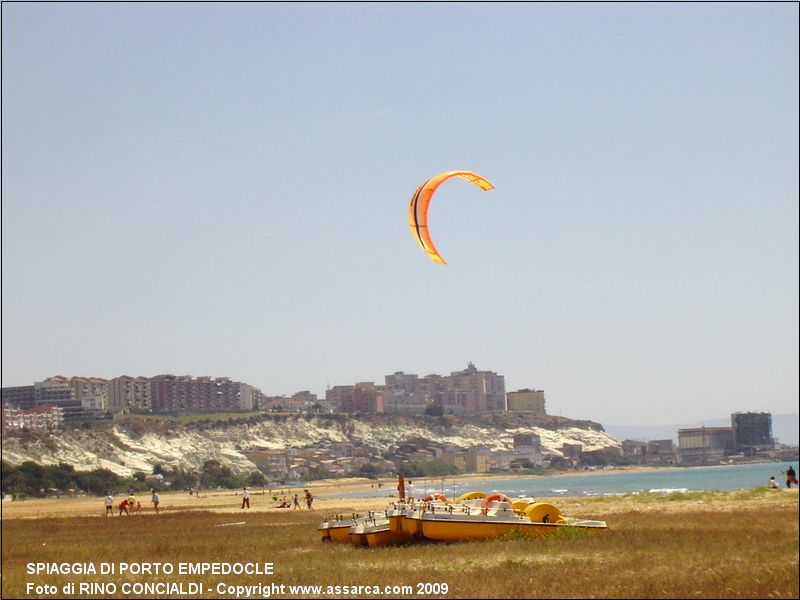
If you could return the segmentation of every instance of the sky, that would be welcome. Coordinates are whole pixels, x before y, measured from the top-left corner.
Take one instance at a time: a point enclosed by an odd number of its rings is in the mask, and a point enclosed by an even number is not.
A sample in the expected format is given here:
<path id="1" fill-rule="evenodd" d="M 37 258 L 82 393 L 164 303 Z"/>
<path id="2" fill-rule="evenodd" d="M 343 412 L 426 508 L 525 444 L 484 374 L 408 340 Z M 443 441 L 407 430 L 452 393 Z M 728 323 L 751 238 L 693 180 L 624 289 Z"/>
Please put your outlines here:
<path id="1" fill-rule="evenodd" d="M 2 386 L 29 385 L 50 376 L 152 376 L 165 373 L 230 377 L 274 396 L 374 380 L 395 372 L 445 375 L 473 364 L 504 376 L 507 391 L 543 388 L 549 413 L 616 424 L 663 424 L 721 417 L 737 411 L 798 411 L 798 7 L 795 3 L 544 4 L 4 3 L 2 7 Z M 448 264 L 434 264 L 416 244 L 408 228 L 408 202 L 418 184 L 452 168 L 476 171 L 496 186 L 486 193 L 457 178 L 442 185 L 430 205 L 431 237 Z"/>

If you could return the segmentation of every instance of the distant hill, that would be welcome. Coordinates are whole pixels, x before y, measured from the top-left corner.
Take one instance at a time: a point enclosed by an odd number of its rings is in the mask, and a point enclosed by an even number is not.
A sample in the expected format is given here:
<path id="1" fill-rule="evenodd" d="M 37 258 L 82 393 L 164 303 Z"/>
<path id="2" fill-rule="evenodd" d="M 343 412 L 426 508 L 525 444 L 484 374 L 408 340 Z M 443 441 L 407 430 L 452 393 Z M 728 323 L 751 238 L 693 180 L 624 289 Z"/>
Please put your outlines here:
<path id="1" fill-rule="evenodd" d="M 16 466 L 28 460 L 47 465 L 65 463 L 80 471 L 103 467 L 123 476 L 131 476 L 136 472 L 151 473 L 155 465 L 199 472 L 207 460 L 216 460 L 237 474 L 250 473 L 258 468 L 246 455 L 251 449 L 327 448 L 336 443 L 351 443 L 374 458 L 393 455 L 400 445 L 411 442 L 425 446 L 468 448 L 482 446 L 494 452 L 512 449 L 514 434 L 536 434 L 541 439 L 542 453 L 547 457 L 561 457 L 564 443 L 580 444 L 586 452 L 619 447 L 619 442 L 603 431 L 600 423 L 556 417 L 535 418 L 529 415 L 502 414 L 461 417 L 449 415 L 444 417 L 384 415 L 298 415 L 264 414 L 260 415 L 230 415 L 226 418 L 214 415 L 200 415 L 185 417 L 145 417 L 133 415 L 120 418 L 109 429 L 71 430 L 49 434 L 30 432 L 4 434 L 1 439 L 3 461 Z"/>
<path id="2" fill-rule="evenodd" d="M 621 441 L 625 439 L 643 440 L 668 439 L 677 440 L 677 429 L 702 426 L 711 427 L 730 426 L 730 417 L 707 420 L 699 422 L 679 424 L 650 426 L 644 425 L 604 425 L 605 431 L 614 438 Z M 795 446 L 800 445 L 800 427 L 798 423 L 800 414 L 796 413 L 772 415 L 773 435 L 780 443 Z"/>

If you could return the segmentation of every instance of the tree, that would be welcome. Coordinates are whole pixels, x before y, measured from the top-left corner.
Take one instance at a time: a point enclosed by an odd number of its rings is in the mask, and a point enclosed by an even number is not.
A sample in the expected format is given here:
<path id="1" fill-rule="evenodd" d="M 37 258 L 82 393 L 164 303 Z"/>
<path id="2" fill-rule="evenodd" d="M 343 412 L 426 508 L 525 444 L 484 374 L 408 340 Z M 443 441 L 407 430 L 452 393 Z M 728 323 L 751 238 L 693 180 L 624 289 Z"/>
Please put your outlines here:
<path id="1" fill-rule="evenodd" d="M 441 461 L 431 461 L 429 462 L 403 462 L 398 466 L 398 471 L 403 473 L 408 477 L 423 477 L 444 476 L 459 473 L 456 468 Z"/>
<path id="2" fill-rule="evenodd" d="M 308 481 L 320 479 L 325 479 L 333 477 L 329 470 L 322 466 L 316 466 L 309 469 L 309 470 L 303 478 L 304 480 Z"/>
<path id="3" fill-rule="evenodd" d="M 444 414 L 444 409 L 442 405 L 438 404 L 429 404 L 425 410 L 425 414 L 429 416 L 442 417 Z"/>
<path id="4" fill-rule="evenodd" d="M 182 469 L 176 469 L 169 475 L 173 489 L 186 489 L 195 487 L 198 484 L 196 475 L 189 473 Z"/>
<path id="5" fill-rule="evenodd" d="M 77 487 L 85 490 L 89 493 L 97 495 L 102 495 L 109 491 L 124 489 L 130 487 L 130 481 L 123 478 L 107 469 L 98 468 L 89 472 L 77 474 Z"/>
<path id="6" fill-rule="evenodd" d="M 229 467 L 222 465 L 218 460 L 209 460 L 204 463 L 201 478 L 202 487 L 206 488 L 213 487 L 233 488 L 244 486 L 244 478 L 237 478 Z"/>
<path id="7" fill-rule="evenodd" d="M 370 479 L 377 479 L 378 475 L 378 470 L 376 466 L 368 463 L 362 466 L 359 471 L 359 474 Z"/>
<path id="8" fill-rule="evenodd" d="M 267 480 L 263 473 L 259 471 L 255 471 L 250 473 L 247 477 L 246 481 L 248 486 L 263 486 L 267 484 Z"/>

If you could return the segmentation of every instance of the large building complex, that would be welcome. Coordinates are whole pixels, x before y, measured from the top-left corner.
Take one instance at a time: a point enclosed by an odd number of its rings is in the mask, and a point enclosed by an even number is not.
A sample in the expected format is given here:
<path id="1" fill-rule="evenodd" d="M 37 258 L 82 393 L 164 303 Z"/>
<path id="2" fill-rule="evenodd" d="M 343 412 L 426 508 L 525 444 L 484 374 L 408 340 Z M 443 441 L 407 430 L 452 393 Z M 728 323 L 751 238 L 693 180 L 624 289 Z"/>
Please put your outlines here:
<path id="1" fill-rule="evenodd" d="M 65 426 L 69 427 L 78 426 L 95 421 L 102 417 L 103 410 L 95 406 L 103 406 L 103 394 L 105 380 L 54 376 L 27 386 L 2 388 L 2 404 L 4 408 L 20 409 L 19 418 L 8 423 L 30 423 L 21 426 L 36 429 L 43 429 L 37 424 L 47 422 L 47 428 Z M 12 430 L 15 426 L 7 426 L 5 430 Z M 43 415 L 56 415 L 51 418 Z"/>
<path id="2" fill-rule="evenodd" d="M 180 376 L 166 374 L 150 378 L 150 398 L 153 412 L 178 414 L 193 413 L 206 413 L 236 411 L 247 411 L 253 409 L 253 389 L 247 384 L 233 381 L 227 378 Z"/>
<path id="3" fill-rule="evenodd" d="M 726 455 L 731 454 L 734 449 L 734 441 L 732 428 L 727 427 L 698 427 L 678 429 L 678 439 L 680 452 L 684 463 L 701 463 L 718 462 Z"/>
<path id="4" fill-rule="evenodd" d="M 772 435 L 772 418 L 770 413 L 758 412 L 748 412 L 746 413 L 735 413 L 731 415 L 731 426 L 733 430 L 735 450 L 746 455 L 753 455 L 760 451 L 771 450 L 776 447 Z"/>
<path id="5" fill-rule="evenodd" d="M 4 407 L 11 407 L 25 411 L 38 407 L 57 407 L 64 426 L 80 425 L 122 411 L 179 414 L 249 411 L 263 404 L 263 394 L 252 386 L 225 378 L 160 375 L 153 378 L 122 376 L 107 380 L 100 378 L 54 376 L 27 386 L 2 388 L 2 403 Z"/>
<path id="6" fill-rule="evenodd" d="M 506 411 L 505 384 L 504 376 L 488 371 L 479 371 L 471 361 L 465 370 L 452 372 L 447 380 L 447 388 L 442 399 L 443 406 L 451 407 L 460 412 L 502 412 Z"/>
<path id="7" fill-rule="evenodd" d="M 505 377 L 489 370 L 479 370 L 471 361 L 465 369 L 452 372 L 448 375 L 429 374 L 422 377 L 398 371 L 385 377 L 384 386 L 368 381 L 328 388 L 324 401 L 308 391 L 298 392 L 291 396 L 267 396 L 255 387 L 223 377 L 214 377 L 166 374 L 149 377 L 122 375 L 109 380 L 95 377 L 74 377 L 54 376 L 29 386 L 1 388 L 3 404 L 23 409 L 46 405 L 61 407 L 65 426 L 86 418 L 88 413 L 109 415 L 122 412 L 175 414 L 228 412 L 233 411 L 291 411 L 365 413 L 423 413 L 433 407 L 446 414 L 498 413 L 508 411 L 529 413 L 535 416 L 546 416 L 543 390 L 526 389 L 505 393 Z"/>
<path id="8" fill-rule="evenodd" d="M 770 413 L 747 412 L 731 414 L 731 427 L 697 427 L 678 430 L 679 451 L 683 462 L 700 464 L 716 462 L 727 456 L 736 454 L 748 456 L 761 452 L 774 450 L 775 444 L 772 435 L 772 418 Z"/>
<path id="9" fill-rule="evenodd" d="M 343 412 L 352 412 L 346 409 L 354 406 L 353 401 L 345 399 L 346 406 L 341 403 L 343 399 L 357 394 L 355 390 L 374 390 L 375 401 L 370 400 L 365 403 L 366 409 L 359 412 L 423 413 L 431 405 L 441 406 L 446 412 L 456 414 L 495 412 L 504 412 L 506 408 L 506 400 L 504 376 L 490 371 L 479 371 L 471 361 L 466 369 L 452 372 L 446 376 L 431 374 L 421 377 L 399 371 L 385 377 L 385 385 L 377 386 L 372 382 L 355 384 L 355 386 L 337 386 L 327 391 L 326 399 Z"/>

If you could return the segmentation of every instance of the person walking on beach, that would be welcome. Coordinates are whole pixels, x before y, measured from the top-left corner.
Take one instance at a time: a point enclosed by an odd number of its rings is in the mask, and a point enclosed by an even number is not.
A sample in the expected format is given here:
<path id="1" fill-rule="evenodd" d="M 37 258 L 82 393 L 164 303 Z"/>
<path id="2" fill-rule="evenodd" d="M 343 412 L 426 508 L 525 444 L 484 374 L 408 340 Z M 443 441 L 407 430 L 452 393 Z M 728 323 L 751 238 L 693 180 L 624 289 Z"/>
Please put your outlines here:
<path id="1" fill-rule="evenodd" d="M 155 488 L 151 489 L 151 501 L 153 505 L 156 514 L 160 513 L 159 512 L 159 496 L 155 489 L 153 489 Z"/>
<path id="2" fill-rule="evenodd" d="M 113 496 L 108 491 L 104 499 L 105 511 L 105 515 L 106 517 L 110 515 L 113 516 Z"/>
<path id="3" fill-rule="evenodd" d="M 798 485 L 798 481 L 796 477 L 796 474 L 791 464 L 786 471 L 786 488 L 790 488 L 792 483 L 797 486 Z"/>
<path id="4" fill-rule="evenodd" d="M 293 509 L 300 509 L 299 497 L 297 493 L 295 493 L 293 499 Z"/>
<path id="5" fill-rule="evenodd" d="M 240 508 L 244 509 L 246 505 L 248 509 L 250 508 L 249 497 L 249 493 L 246 487 L 243 488 L 242 497 L 242 507 Z"/>

